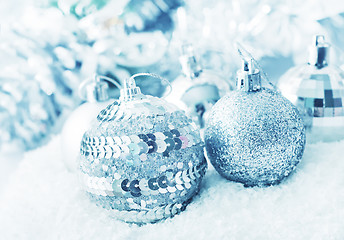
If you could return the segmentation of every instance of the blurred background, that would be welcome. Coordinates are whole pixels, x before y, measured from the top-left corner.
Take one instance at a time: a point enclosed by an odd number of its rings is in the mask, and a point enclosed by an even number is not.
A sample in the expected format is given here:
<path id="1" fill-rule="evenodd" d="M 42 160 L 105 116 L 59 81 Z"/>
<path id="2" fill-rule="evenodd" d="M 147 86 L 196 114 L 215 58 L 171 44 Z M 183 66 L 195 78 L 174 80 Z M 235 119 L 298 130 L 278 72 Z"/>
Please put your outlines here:
<path id="1" fill-rule="evenodd" d="M 26 151 L 30 151 L 46 144 L 53 135 L 60 134 L 67 118 L 84 100 L 79 93 L 80 83 L 96 74 L 103 75 L 111 78 L 121 85 L 130 75 L 140 72 L 156 73 L 172 82 L 182 74 L 182 66 L 179 59 L 182 54 L 182 45 L 192 44 L 194 54 L 203 68 L 212 70 L 225 78 L 228 82 L 232 82 L 240 63 L 235 43 L 239 43 L 254 56 L 273 83 L 292 66 L 307 62 L 308 54 L 307 49 L 315 34 L 323 34 L 332 47 L 331 61 L 344 69 L 344 3 L 339 0 L 307 0 L 303 1 L 291 0 L 287 1 L 259 0 L 135 0 L 17 0 L 0 2 L 0 177 L 0 194 L 10 175 L 17 167 Z M 163 82 L 142 78 L 138 83 L 144 93 L 163 97 L 166 87 Z M 114 83 L 110 86 L 112 98 L 118 97 L 119 91 Z"/>

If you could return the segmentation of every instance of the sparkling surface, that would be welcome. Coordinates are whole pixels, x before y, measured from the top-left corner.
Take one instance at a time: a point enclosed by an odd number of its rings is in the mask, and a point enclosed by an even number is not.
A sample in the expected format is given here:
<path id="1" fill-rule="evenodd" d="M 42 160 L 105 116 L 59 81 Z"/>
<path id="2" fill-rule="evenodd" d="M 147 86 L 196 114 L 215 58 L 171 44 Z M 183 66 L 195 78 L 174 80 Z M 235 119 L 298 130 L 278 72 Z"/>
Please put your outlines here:
<path id="1" fill-rule="evenodd" d="M 296 108 L 286 99 L 279 94 L 269 89 L 264 89 L 258 92 L 252 92 L 234 91 L 227 95 L 216 103 L 210 114 L 207 128 L 205 132 L 205 140 L 208 157 L 215 168 L 222 176 L 230 180 L 241 182 L 249 186 L 257 185 L 261 186 L 274 184 L 278 183 L 292 172 L 301 159 L 303 154 L 305 143 L 305 130 L 302 121 Z"/>
<path id="2" fill-rule="evenodd" d="M 203 153 L 203 143 L 200 137 L 198 129 L 184 113 L 171 104 L 161 99 L 147 96 L 147 98 L 126 102 L 116 101 L 100 112 L 94 125 L 84 134 L 80 149 L 81 155 L 80 167 L 81 171 L 81 183 L 93 202 L 113 212 L 115 217 L 128 222 L 143 223 L 154 222 L 174 215 L 182 211 L 194 195 L 198 192 L 200 183 L 205 173 L 207 165 Z"/>
<path id="3" fill-rule="evenodd" d="M 328 66 L 318 70 L 316 67 L 306 64 L 290 68 L 288 72 L 283 75 L 279 81 L 278 86 L 285 97 L 289 99 L 292 103 L 298 107 L 304 121 L 308 136 L 308 140 L 312 142 L 321 141 L 334 141 L 344 139 L 344 72 L 338 68 L 332 66 Z"/>

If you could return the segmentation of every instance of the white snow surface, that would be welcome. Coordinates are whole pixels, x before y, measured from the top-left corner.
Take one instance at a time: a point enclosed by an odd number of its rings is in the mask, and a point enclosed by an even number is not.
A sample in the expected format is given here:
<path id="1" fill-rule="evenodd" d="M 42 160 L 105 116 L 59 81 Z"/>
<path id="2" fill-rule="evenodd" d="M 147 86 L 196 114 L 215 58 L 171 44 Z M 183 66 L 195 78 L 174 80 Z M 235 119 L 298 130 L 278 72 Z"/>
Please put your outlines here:
<path id="1" fill-rule="evenodd" d="M 112 218 L 100 208 L 89 202 L 80 188 L 77 176 L 67 171 L 62 160 L 60 141 L 60 136 L 55 136 L 48 145 L 27 153 L 16 170 L 11 176 L 9 182 L 0 199 L 0 239 L 161 239 L 327 239 L 344 239 L 344 159 L 343 155 L 344 141 L 329 143 L 320 143 L 307 146 L 302 162 L 298 166 L 296 172 L 290 176 L 279 185 L 266 188 L 245 188 L 242 184 L 226 181 L 210 166 L 204 180 L 202 189 L 199 194 L 183 212 L 173 218 L 154 224 L 150 224 L 142 226 L 130 225 Z"/>

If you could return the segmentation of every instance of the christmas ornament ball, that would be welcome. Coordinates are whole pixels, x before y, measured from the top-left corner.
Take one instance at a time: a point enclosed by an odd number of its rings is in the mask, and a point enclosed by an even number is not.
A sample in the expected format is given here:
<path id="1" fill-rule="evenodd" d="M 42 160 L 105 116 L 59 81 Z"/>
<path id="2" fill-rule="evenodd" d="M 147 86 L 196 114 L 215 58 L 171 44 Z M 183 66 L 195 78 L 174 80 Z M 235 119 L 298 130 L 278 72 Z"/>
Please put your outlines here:
<path id="1" fill-rule="evenodd" d="M 291 173 L 302 158 L 305 145 L 305 129 L 297 109 L 289 101 L 276 91 L 261 87 L 260 82 L 260 76 L 258 70 L 251 73 L 247 70 L 238 75 L 238 90 L 231 92 L 217 102 L 210 112 L 205 133 L 205 144 L 208 157 L 216 170 L 224 177 L 230 180 L 240 182 L 247 186 L 265 186 L 279 183 L 283 179 Z"/>
<path id="2" fill-rule="evenodd" d="M 297 66 L 289 70 L 280 80 L 278 86 L 281 90 L 282 94 L 295 104 L 298 108 L 304 121 L 307 132 L 309 142 L 317 142 L 321 141 L 328 142 L 344 139 L 344 108 L 343 104 L 344 100 L 344 72 L 338 68 L 330 66 L 322 69 L 316 69 L 315 67 L 305 64 L 306 65 Z"/>
<path id="3" fill-rule="evenodd" d="M 199 63 L 195 55 L 192 44 L 182 44 L 182 54 L 180 57 L 180 61 L 182 68 L 182 74 L 172 82 L 172 90 L 170 95 L 166 97 L 166 100 L 172 102 L 185 111 L 200 128 L 203 129 L 209 111 L 216 102 L 230 90 L 232 89 L 230 83 L 223 77 L 216 72 L 210 69 L 203 69 Z"/>
<path id="4" fill-rule="evenodd" d="M 105 76 L 95 75 L 93 79 L 88 79 L 82 82 L 79 87 L 79 94 L 81 99 L 85 101 L 85 102 L 75 109 L 69 116 L 64 124 L 61 134 L 61 144 L 64 164 L 69 171 L 76 173 L 79 165 L 78 161 L 80 145 L 84 132 L 90 127 L 93 121 L 95 121 L 99 112 L 113 102 L 113 100 L 110 96 L 110 92 L 108 82 L 119 88 L 122 87 L 114 80 Z"/>
<path id="5" fill-rule="evenodd" d="M 76 109 L 73 112 L 68 118 L 63 127 L 61 134 L 61 144 L 63 155 L 63 161 L 67 169 L 72 172 L 76 172 L 78 168 L 78 162 L 79 150 L 80 142 L 82 138 L 84 133 L 90 126 L 92 122 L 96 117 L 100 110 L 101 110 L 111 103 L 110 101 L 107 101 L 96 104 L 92 103 L 85 103 L 80 106 Z"/>
<path id="6" fill-rule="evenodd" d="M 307 132 L 309 142 L 325 141 L 324 142 L 336 141 L 344 139 L 344 109 L 343 105 L 344 99 L 344 72 L 339 68 L 328 63 L 329 48 L 329 44 L 324 41 L 324 36 L 319 35 L 315 37 L 315 44 L 310 47 L 310 58 L 308 64 L 296 66 L 288 70 L 279 80 L 278 86 L 284 96 L 289 99 L 292 103 L 298 107 L 304 121 Z"/>
<path id="7" fill-rule="evenodd" d="M 80 166 L 82 183 L 92 201 L 110 211 L 114 217 L 126 222 L 142 224 L 155 222 L 172 216 L 183 210 L 191 199 L 198 191 L 207 166 L 203 153 L 204 145 L 200 137 L 199 131 L 183 111 L 179 110 L 173 105 L 159 98 L 141 94 L 132 77 L 121 91 L 121 98 L 110 105 L 99 113 L 96 123 L 84 134 L 81 145 L 81 159 Z"/>

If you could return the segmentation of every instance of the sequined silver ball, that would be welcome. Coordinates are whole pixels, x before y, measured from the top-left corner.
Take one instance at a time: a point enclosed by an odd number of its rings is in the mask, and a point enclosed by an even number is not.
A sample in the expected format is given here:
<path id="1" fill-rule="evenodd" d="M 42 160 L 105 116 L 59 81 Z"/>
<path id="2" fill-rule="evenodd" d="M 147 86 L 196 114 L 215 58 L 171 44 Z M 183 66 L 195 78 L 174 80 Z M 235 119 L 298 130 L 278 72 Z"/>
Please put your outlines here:
<path id="1" fill-rule="evenodd" d="M 92 201 L 114 213 L 114 217 L 132 223 L 151 223 L 170 217 L 182 211 L 199 189 L 201 181 L 205 173 L 207 166 L 203 153 L 204 144 L 200 137 L 199 131 L 183 111 L 179 110 L 173 105 L 159 98 L 143 95 L 142 98 L 125 101 L 116 101 L 100 112 L 95 125 L 84 134 L 81 146 L 81 161 L 80 165 L 82 182 Z"/>
<path id="2" fill-rule="evenodd" d="M 216 103 L 210 113 L 207 127 L 205 133 L 205 141 L 207 154 L 211 162 L 217 171 L 224 177 L 230 180 L 240 182 L 248 186 L 264 186 L 278 183 L 292 172 L 302 157 L 305 145 L 305 130 L 297 109 L 285 98 L 281 94 L 269 89 L 262 88 L 261 90 L 256 92 L 234 91 L 225 96 Z"/>

